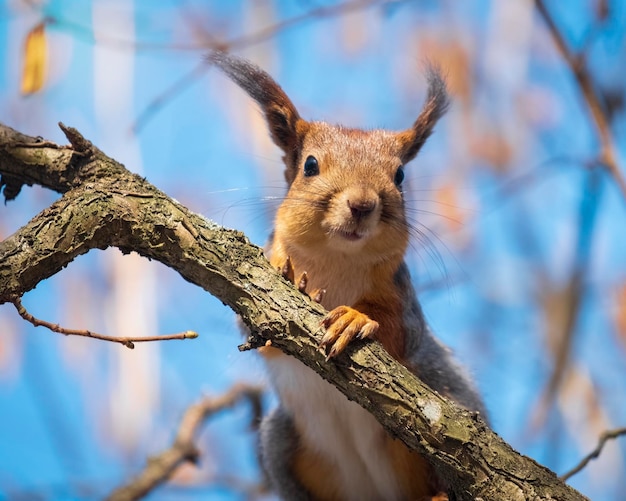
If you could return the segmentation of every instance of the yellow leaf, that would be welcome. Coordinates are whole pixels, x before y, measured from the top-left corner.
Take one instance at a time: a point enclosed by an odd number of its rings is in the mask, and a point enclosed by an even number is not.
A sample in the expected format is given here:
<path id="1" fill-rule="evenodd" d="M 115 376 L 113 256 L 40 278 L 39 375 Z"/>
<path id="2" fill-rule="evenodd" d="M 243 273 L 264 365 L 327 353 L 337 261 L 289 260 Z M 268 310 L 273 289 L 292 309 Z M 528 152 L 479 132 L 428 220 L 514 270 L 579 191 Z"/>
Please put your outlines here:
<path id="1" fill-rule="evenodd" d="M 45 32 L 45 22 L 41 22 L 32 29 L 27 35 L 24 47 L 24 55 L 21 91 L 24 96 L 38 92 L 43 86 L 46 74 L 47 58 L 47 44 Z"/>

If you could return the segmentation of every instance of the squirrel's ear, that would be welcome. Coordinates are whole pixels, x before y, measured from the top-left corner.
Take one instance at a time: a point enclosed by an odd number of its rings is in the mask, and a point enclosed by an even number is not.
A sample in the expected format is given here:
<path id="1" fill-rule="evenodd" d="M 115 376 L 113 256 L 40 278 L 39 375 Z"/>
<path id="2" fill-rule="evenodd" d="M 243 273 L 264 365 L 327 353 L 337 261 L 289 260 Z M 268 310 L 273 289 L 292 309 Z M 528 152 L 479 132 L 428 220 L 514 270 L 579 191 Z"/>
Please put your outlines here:
<path id="1" fill-rule="evenodd" d="M 435 125 L 448 108 L 449 101 L 446 84 L 439 68 L 435 66 L 429 66 L 427 70 L 428 90 L 427 99 L 419 116 L 411 128 L 398 134 L 401 147 L 400 157 L 404 164 L 414 158 L 432 132 Z"/>
<path id="2" fill-rule="evenodd" d="M 298 112 L 292 102 L 278 84 L 274 81 L 270 75 L 255 65 L 245 60 L 221 51 L 215 51 L 207 57 L 208 62 L 218 67 L 253 98 L 262 108 L 265 114 L 273 140 L 286 154 L 292 153 L 298 148 L 300 140 L 298 132 L 303 130 L 304 121 L 300 119 Z"/>

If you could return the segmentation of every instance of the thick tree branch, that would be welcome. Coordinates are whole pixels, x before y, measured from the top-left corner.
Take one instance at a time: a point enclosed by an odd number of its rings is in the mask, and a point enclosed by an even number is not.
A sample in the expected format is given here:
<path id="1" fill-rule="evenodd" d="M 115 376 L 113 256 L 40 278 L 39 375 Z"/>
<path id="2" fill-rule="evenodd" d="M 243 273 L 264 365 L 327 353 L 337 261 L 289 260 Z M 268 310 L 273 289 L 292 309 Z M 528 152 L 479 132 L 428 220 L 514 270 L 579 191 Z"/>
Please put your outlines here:
<path id="1" fill-rule="evenodd" d="M 94 248 L 118 247 L 124 252 L 136 251 L 177 271 L 182 277 L 215 295 L 239 314 L 251 330 L 249 346 L 259 346 L 268 342 L 300 360 L 374 415 L 386 430 L 426 457 L 460 500 L 581 500 L 585 498 L 559 480 L 554 473 L 515 451 L 487 427 L 480 417 L 460 408 L 431 390 L 391 357 L 376 343 L 357 343 L 332 362 L 327 362 L 318 347 L 323 309 L 297 290 L 273 270 L 258 247 L 252 246 L 241 232 L 225 229 L 190 211 L 94 148 L 89 155 L 66 155 L 67 167 L 75 170 L 72 184 L 60 199 L 0 244 L 0 304 L 23 294 L 70 263 L 75 257 Z M 39 179 L 42 185 L 52 187 L 53 183 L 45 172 L 47 156 L 54 158 L 58 151 L 47 146 L 23 148 L 15 146 L 10 128 L 0 132 L 0 174 L 8 173 L 20 179 Z M 39 161 L 31 161 L 30 154 Z"/>

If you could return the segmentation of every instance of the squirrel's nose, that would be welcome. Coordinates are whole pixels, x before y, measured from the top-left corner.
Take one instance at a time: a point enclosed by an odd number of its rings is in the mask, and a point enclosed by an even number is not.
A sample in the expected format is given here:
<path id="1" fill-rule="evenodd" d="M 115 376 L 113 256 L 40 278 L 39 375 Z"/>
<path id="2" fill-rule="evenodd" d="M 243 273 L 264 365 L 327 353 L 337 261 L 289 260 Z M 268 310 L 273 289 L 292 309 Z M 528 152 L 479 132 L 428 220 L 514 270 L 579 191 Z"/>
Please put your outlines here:
<path id="1" fill-rule="evenodd" d="M 356 219 L 361 219 L 367 216 L 373 212 L 376 206 L 376 200 L 369 198 L 371 199 L 360 199 L 352 200 L 348 199 L 347 204 L 351 212 L 352 217 Z"/>

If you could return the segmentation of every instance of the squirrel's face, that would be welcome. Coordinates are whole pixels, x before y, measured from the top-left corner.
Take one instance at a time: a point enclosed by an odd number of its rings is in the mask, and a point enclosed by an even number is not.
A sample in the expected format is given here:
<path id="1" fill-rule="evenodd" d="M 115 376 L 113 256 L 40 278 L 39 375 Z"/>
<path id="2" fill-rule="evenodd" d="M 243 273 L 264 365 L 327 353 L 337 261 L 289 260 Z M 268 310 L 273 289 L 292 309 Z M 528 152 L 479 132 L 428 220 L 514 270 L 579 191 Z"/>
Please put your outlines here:
<path id="1" fill-rule="evenodd" d="M 322 245 L 326 250 L 347 253 L 370 254 L 379 258 L 394 255 L 403 255 L 408 243 L 408 233 L 401 187 L 404 174 L 401 156 L 401 146 L 397 133 L 379 130 L 369 131 L 342 128 L 319 122 L 309 122 L 307 126 L 299 153 L 291 158 L 293 164 L 288 166 L 291 182 L 288 194 L 278 210 L 276 230 L 277 236 L 289 236 L 289 241 L 304 251 L 318 252 Z"/>
<path id="2" fill-rule="evenodd" d="M 408 231 L 400 185 L 403 177 L 403 165 L 414 158 L 447 108 L 448 101 L 445 82 L 437 69 L 432 66 L 428 72 L 428 95 L 421 112 L 410 128 L 400 132 L 366 131 L 339 127 L 320 122 L 309 122 L 302 119 L 290 99 L 270 75 L 247 61 L 223 52 L 214 52 L 208 57 L 209 62 L 218 66 L 243 89 L 260 104 L 266 117 L 270 133 L 276 145 L 283 149 L 289 193 L 278 210 L 275 237 L 298 247 L 305 252 L 310 249 L 317 253 L 320 245 L 329 250 L 356 255 L 358 251 L 359 259 L 389 259 L 403 254 L 408 242 Z"/>

